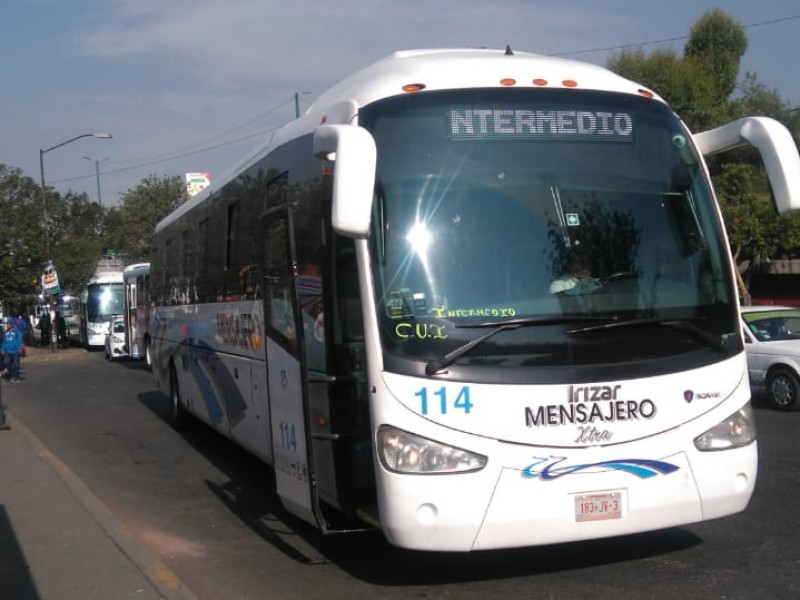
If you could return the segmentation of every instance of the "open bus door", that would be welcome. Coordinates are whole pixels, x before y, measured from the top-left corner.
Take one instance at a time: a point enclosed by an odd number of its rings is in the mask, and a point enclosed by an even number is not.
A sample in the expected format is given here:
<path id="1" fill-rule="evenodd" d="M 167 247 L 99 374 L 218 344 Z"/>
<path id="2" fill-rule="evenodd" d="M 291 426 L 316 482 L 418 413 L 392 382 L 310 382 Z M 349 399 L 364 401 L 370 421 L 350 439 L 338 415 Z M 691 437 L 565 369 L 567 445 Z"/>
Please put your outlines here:
<path id="1" fill-rule="evenodd" d="M 299 302 L 296 282 L 291 207 L 285 206 L 268 212 L 264 231 L 265 283 L 265 301 L 267 376 L 271 434 L 277 493 L 282 503 L 289 512 L 308 522 L 324 529 L 324 523 L 319 510 L 314 488 L 314 470 L 310 459 L 309 442 L 306 434 L 308 421 L 307 392 L 303 374 L 303 358 L 299 351 L 298 336 L 303 334 L 299 320 Z"/>
<path id="2" fill-rule="evenodd" d="M 270 424 L 277 493 L 287 511 L 324 530 L 352 530 L 355 520 L 364 520 L 364 507 L 375 503 L 369 437 L 369 419 L 364 388 L 364 363 L 361 320 L 353 242 L 338 238 L 336 257 L 328 267 L 300 263 L 294 240 L 292 209 L 285 205 L 268 213 L 264 230 L 265 282 L 264 286 L 268 400 L 270 408 Z M 335 294 L 322 294 L 323 284 L 335 288 Z M 334 276 L 323 277 L 323 269 Z M 328 324 L 322 317 L 328 312 Z"/>

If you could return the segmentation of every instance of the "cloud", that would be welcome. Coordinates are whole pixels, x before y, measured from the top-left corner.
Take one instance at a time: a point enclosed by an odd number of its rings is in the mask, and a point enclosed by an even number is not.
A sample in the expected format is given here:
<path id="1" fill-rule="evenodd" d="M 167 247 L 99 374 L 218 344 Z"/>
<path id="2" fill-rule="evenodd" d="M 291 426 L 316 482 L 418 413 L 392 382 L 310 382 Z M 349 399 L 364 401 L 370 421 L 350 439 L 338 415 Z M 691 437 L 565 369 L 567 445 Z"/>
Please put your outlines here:
<path id="1" fill-rule="evenodd" d="M 504 48 L 507 42 L 520 49 L 554 52 L 565 49 L 566 42 L 574 49 L 575 39 L 586 39 L 602 29 L 597 24 L 621 19 L 589 8 L 592 3 L 480 2 L 469 0 L 342 0 L 338 2 L 267 2 L 256 0 L 174 0 L 168 3 L 155 0 L 126 0 L 115 3 L 115 12 L 108 22 L 75 35 L 74 41 L 84 54 L 116 60 L 129 58 L 165 61 L 212 89 L 239 86 L 257 82 L 283 81 L 291 86 L 306 82 L 331 82 L 398 49 L 476 46 Z"/>

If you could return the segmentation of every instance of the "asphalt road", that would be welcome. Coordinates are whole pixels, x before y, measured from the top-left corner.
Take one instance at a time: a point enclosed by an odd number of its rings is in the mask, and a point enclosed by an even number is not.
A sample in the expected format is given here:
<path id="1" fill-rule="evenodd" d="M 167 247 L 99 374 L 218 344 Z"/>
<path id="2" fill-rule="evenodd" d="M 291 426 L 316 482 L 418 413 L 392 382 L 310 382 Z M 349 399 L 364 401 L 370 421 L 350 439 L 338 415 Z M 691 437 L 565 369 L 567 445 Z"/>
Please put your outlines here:
<path id="1" fill-rule="evenodd" d="M 755 496 L 744 514 L 693 526 L 609 540 L 526 549 L 465 554 L 416 553 L 390 548 L 377 533 L 325 537 L 280 510 L 269 468 L 202 425 L 184 434 L 173 431 L 165 421 L 167 402 L 155 389 L 151 375 L 136 362 L 106 363 L 101 352 L 91 352 L 70 360 L 24 364 L 26 380 L 17 386 L 4 386 L 3 399 L 11 412 L 90 488 L 119 521 L 203 600 L 251 598 L 316 598 L 330 600 L 342 598 L 450 598 L 483 600 L 487 598 L 578 599 L 793 599 L 800 596 L 800 512 L 796 509 L 800 495 L 800 413 L 779 414 L 757 404 L 756 416 L 759 429 L 760 467 Z"/>

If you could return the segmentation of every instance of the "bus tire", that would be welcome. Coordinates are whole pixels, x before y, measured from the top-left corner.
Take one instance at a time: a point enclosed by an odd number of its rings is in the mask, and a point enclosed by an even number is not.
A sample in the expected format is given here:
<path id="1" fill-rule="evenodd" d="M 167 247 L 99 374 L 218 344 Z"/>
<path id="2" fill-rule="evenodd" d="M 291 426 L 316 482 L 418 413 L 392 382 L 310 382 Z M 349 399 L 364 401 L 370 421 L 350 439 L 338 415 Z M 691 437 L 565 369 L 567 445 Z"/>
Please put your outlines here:
<path id="1" fill-rule="evenodd" d="M 767 378 L 766 385 L 767 397 L 770 404 L 774 409 L 785 411 L 790 411 L 798 408 L 798 396 L 800 396 L 800 380 L 795 372 L 788 368 L 780 367 L 770 372 Z"/>
<path id="2" fill-rule="evenodd" d="M 150 340 L 148 337 L 145 341 L 145 366 L 148 371 L 152 370 L 152 364 L 151 345 Z"/>
<path id="3" fill-rule="evenodd" d="M 178 431 L 188 429 L 191 416 L 181 402 L 180 391 L 176 370 L 174 364 L 170 364 L 170 406 L 169 421 L 171 426 Z"/>

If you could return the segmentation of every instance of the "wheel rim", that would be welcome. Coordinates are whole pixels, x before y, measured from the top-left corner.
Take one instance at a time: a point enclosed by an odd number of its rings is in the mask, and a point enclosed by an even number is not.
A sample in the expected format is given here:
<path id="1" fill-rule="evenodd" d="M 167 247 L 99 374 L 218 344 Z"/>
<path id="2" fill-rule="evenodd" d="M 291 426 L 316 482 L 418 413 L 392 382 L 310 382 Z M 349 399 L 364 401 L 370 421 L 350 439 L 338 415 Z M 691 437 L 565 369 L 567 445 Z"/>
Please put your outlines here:
<path id="1" fill-rule="evenodd" d="M 770 393 L 776 406 L 785 407 L 790 406 L 794 403 L 795 397 L 795 391 L 794 386 L 790 379 L 782 375 L 777 375 L 772 381 L 770 385 Z"/>

